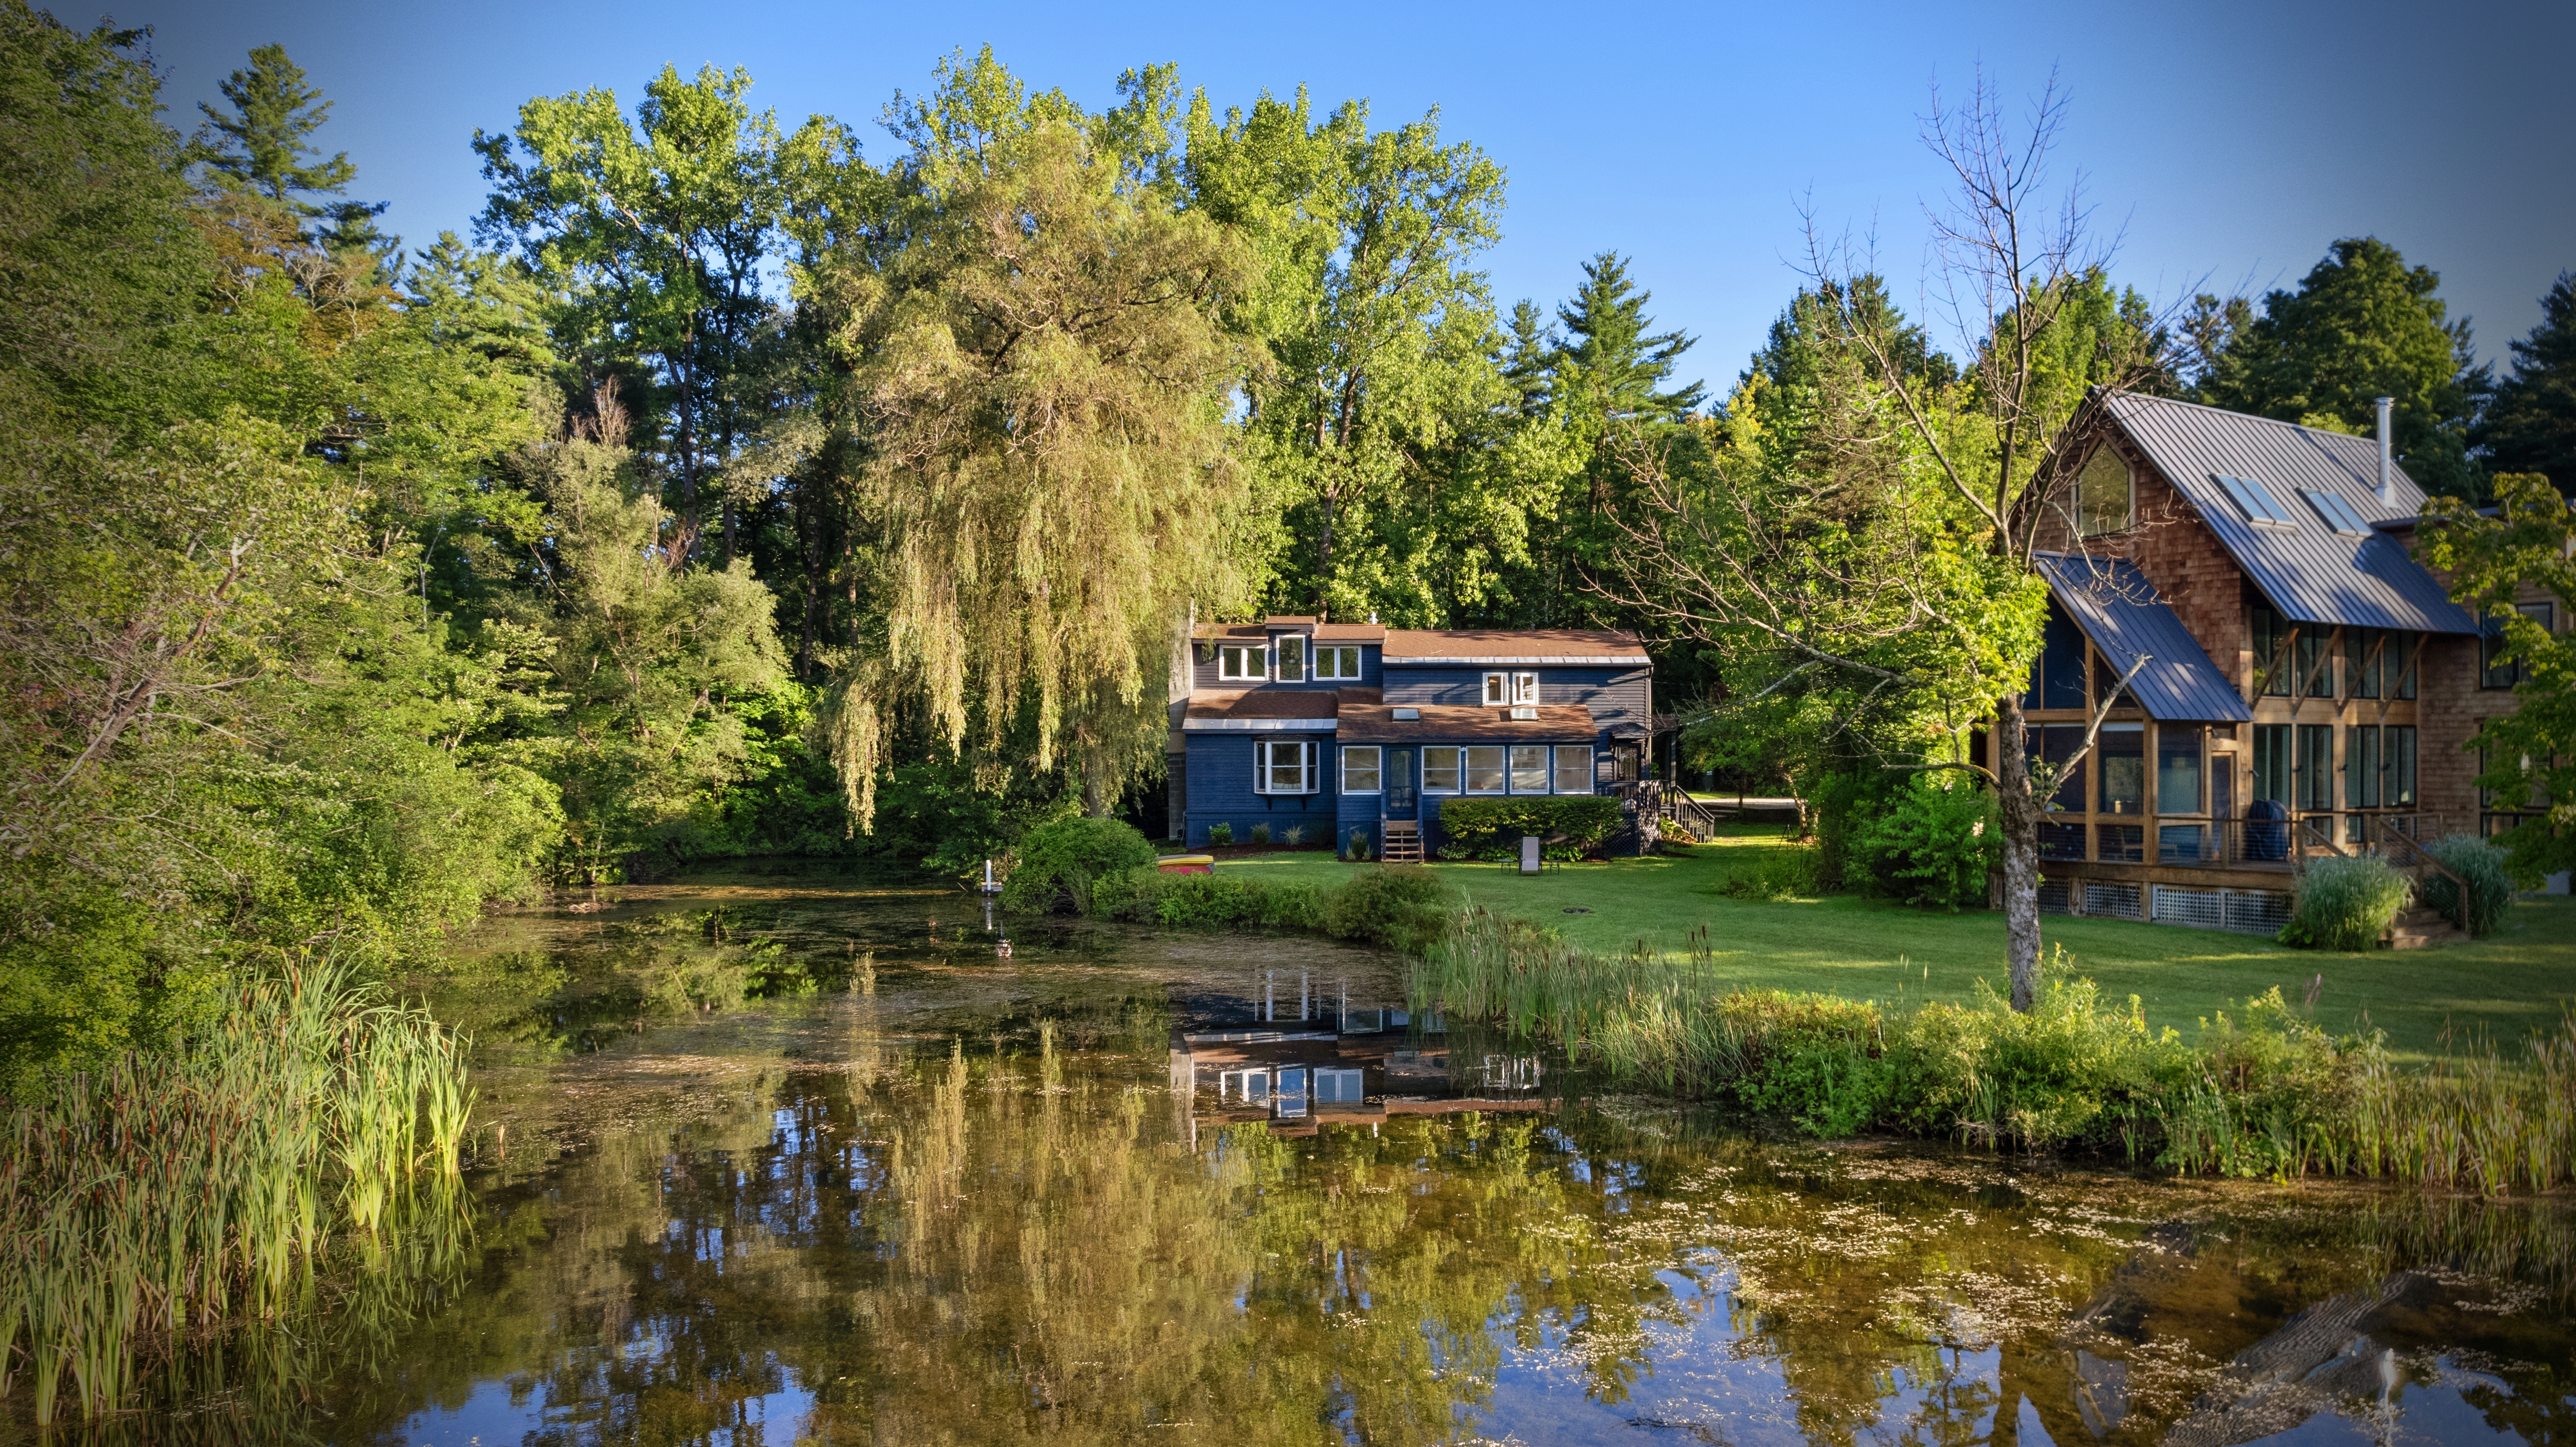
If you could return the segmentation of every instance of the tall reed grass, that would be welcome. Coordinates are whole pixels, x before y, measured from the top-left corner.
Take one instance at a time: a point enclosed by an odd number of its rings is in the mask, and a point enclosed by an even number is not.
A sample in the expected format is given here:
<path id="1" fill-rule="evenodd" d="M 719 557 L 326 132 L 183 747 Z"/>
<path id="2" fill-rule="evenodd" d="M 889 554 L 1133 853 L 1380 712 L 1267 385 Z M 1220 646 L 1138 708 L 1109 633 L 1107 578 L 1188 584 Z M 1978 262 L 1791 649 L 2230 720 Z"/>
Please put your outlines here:
<path id="1" fill-rule="evenodd" d="M 328 961 L 279 979 L 243 985 L 213 1024 L 165 1054 L 129 1054 L 100 1069 L 0 1099 L 0 1399 L 25 1386 L 40 1426 L 62 1419 L 67 1394 L 85 1418 L 115 1410 L 135 1393 L 139 1369 L 234 1322 L 279 1320 L 311 1308 L 324 1261 L 342 1247 L 380 1268 L 403 1228 L 462 1211 L 457 1162 L 472 1104 L 461 1039 L 416 1008 L 384 1002 Z"/>
<path id="2" fill-rule="evenodd" d="M 2059 957 L 2035 1010 L 2017 1013 L 1987 990 L 1972 1004 L 1885 1002 L 1731 989 L 1719 979 L 1704 935 L 1675 963 L 1638 951 L 1616 958 L 1571 947 L 1549 930 L 1477 911 L 1462 917 L 1415 970 L 1413 1004 L 1555 1046 L 1612 1082 L 1734 1103 L 1820 1137 L 1877 1129 L 1952 1136 L 1987 1145 L 2114 1152 L 2179 1171 L 2246 1177 L 2351 1174 L 2489 1192 L 2547 1190 L 2576 1181 L 2576 1014 L 2510 1051 L 2484 1039 L 2422 1067 L 2392 1062 L 2378 1037 L 2329 1037 L 2275 990 L 2202 1024 L 2196 1039 L 2148 1028 L 2138 1002 L 2107 1003 Z"/>

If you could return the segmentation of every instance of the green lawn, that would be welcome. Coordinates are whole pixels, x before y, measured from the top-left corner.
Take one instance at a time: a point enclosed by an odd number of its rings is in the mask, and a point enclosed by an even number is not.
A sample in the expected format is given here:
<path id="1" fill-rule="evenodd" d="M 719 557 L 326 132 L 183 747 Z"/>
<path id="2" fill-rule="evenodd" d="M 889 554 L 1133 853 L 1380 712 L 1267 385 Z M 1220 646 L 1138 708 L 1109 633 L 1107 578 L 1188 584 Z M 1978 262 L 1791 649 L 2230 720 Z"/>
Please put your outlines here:
<path id="1" fill-rule="evenodd" d="M 1713 892 L 1730 852 L 1765 846 L 1758 836 L 1716 841 L 1664 857 L 1564 866 L 1530 879 L 1495 865 L 1435 863 L 1431 865 L 1487 909 L 1559 927 L 1569 941 L 1606 953 L 1641 947 L 1663 958 L 1683 958 L 1702 927 L 1720 975 L 1748 987 L 1833 992 L 1860 998 L 1966 999 L 1981 977 L 2000 989 L 2005 982 L 2003 918 L 1987 911 L 1945 915 L 1844 896 L 1776 903 L 1738 902 Z M 2510 1041 L 2532 1028 L 2553 1026 L 2576 996 L 2576 901 L 2556 898 L 2518 901 L 2499 933 L 2474 942 L 2427 950 L 2354 954 L 2288 949 L 2263 938 L 2142 923 L 2043 916 L 2047 949 L 2063 947 L 2071 972 L 2095 979 L 2110 997 L 2140 996 L 2151 1024 L 2192 1030 L 2196 1020 L 2277 984 L 2295 1001 L 2315 974 L 2324 977 L 2316 1018 L 2328 1027 L 2380 1026 L 2401 1053 L 2437 1052 L 2445 1028 L 2484 1029 Z M 1332 883 L 1359 867 L 1313 852 L 1227 860 L 1220 869 Z"/>

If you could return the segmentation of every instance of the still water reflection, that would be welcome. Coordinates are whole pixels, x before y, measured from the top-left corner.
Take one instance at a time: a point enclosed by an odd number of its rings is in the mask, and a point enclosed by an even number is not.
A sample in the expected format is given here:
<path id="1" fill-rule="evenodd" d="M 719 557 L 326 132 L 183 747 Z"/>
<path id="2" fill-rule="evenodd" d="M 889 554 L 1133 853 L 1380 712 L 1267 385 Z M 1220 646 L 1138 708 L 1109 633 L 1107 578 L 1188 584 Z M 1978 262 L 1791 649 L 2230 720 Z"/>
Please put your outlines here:
<path id="1" fill-rule="evenodd" d="M 479 1025 L 489 1121 L 473 1169 L 480 1257 L 447 1298 L 367 1354 L 323 1371 L 308 1408 L 275 1432 L 380 1444 L 1170 1442 L 2174 1443 L 2576 1441 L 2568 1203 L 2484 1203 L 2336 1187 L 2242 1188 L 2055 1169 L 1938 1149 L 1767 1145 L 1696 1113 L 1586 1092 L 1580 1079 L 1402 1012 L 1400 960 L 1300 938 L 1114 933 L 1076 925 L 991 930 L 971 898 L 820 874 L 716 877 L 645 891 L 600 912 L 510 921 L 467 958 L 444 1008 Z"/>

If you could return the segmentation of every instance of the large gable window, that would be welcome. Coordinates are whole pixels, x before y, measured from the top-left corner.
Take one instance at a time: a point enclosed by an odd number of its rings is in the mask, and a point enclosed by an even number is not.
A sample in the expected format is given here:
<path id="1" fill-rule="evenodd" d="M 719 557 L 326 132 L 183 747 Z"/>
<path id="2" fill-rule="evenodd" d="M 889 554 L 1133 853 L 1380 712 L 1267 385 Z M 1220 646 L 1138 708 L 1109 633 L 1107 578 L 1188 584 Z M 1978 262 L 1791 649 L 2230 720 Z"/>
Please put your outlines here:
<path id="1" fill-rule="evenodd" d="M 1219 679 L 1226 681 L 1261 681 L 1268 676 L 1266 644 L 1223 644 L 1218 649 Z"/>
<path id="2" fill-rule="evenodd" d="M 2077 526 L 2079 535 L 2087 538 L 2128 531 L 2134 524 L 2134 481 L 2129 467 L 2109 445 L 2098 446 L 2079 474 L 2077 485 Z"/>
<path id="3" fill-rule="evenodd" d="M 1317 744 L 1313 740 L 1291 739 L 1264 739 L 1256 742 L 1255 793 L 1267 795 L 1301 795 L 1316 793 Z"/>

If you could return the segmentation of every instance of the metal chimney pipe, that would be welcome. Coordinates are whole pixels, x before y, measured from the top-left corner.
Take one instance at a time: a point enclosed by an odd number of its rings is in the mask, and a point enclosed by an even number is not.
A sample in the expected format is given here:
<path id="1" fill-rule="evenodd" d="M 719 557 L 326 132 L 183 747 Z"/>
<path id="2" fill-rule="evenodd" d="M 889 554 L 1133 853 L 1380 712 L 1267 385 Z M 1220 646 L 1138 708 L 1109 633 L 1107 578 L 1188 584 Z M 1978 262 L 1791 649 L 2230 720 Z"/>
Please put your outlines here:
<path id="1" fill-rule="evenodd" d="M 2394 505 L 2393 471 L 2393 427 L 2392 418 L 2394 398 L 2386 396 L 2376 398 L 2377 412 L 2377 436 L 2379 445 L 2378 496 L 2382 505 Z"/>

